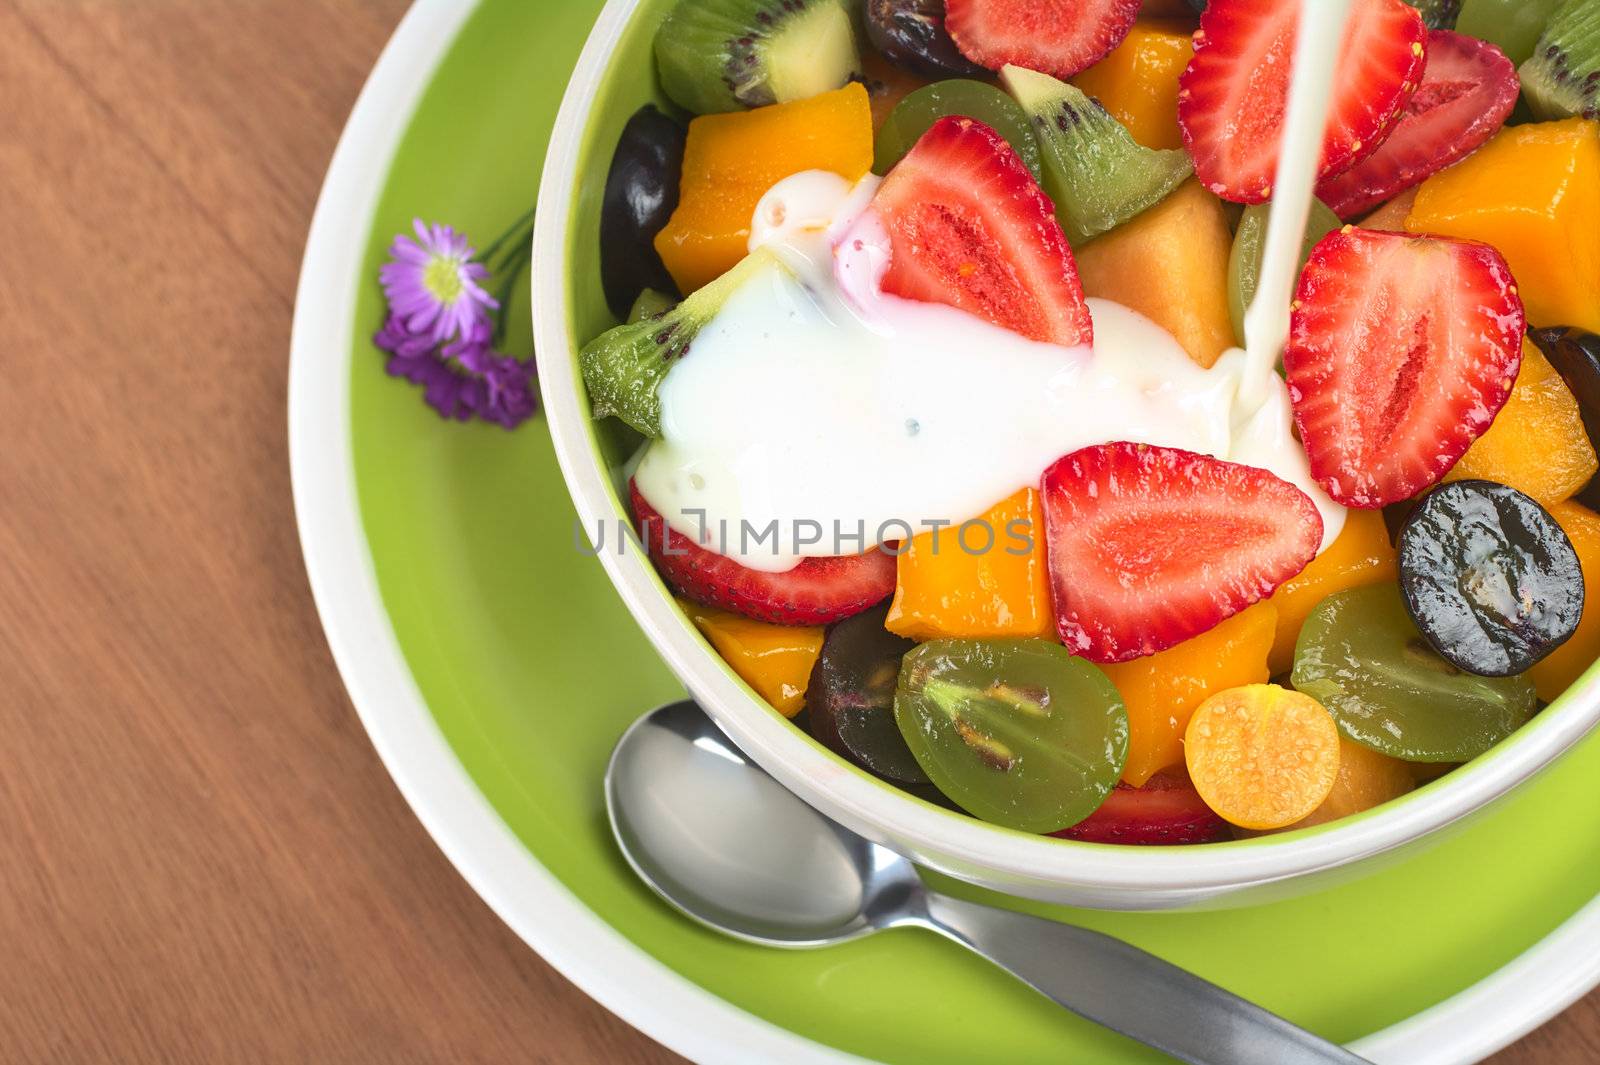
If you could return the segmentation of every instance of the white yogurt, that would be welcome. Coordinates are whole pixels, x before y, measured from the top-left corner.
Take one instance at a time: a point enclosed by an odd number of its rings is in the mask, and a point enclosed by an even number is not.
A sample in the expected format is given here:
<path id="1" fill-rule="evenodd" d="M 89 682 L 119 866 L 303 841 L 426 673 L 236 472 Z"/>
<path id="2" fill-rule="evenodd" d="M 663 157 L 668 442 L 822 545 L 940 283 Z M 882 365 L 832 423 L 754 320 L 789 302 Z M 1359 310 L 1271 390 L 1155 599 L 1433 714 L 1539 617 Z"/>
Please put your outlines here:
<path id="1" fill-rule="evenodd" d="M 812 171 L 785 179 L 764 197 L 753 218 L 751 250 L 771 249 L 772 264 L 730 298 L 659 387 L 662 436 L 649 447 L 636 473 L 640 490 L 676 529 L 694 537 L 709 528 L 713 547 L 756 569 L 785 570 L 807 557 L 851 553 L 943 523 L 959 524 L 1030 484 L 1056 459 L 1083 446 L 1122 440 L 1183 448 L 1272 470 L 1306 491 L 1324 516 L 1324 545 L 1341 529 L 1345 513 L 1313 484 L 1303 450 L 1293 438 L 1286 389 L 1269 368 L 1259 408 L 1240 412 L 1235 402 L 1247 364 L 1243 351 L 1231 350 L 1209 371 L 1197 367 L 1165 329 L 1116 302 L 1090 299 L 1095 344 L 1072 348 L 1034 342 L 952 307 L 883 295 L 877 283 L 888 257 L 888 240 L 867 205 L 878 182 L 870 177 L 853 187 L 835 175 Z"/>

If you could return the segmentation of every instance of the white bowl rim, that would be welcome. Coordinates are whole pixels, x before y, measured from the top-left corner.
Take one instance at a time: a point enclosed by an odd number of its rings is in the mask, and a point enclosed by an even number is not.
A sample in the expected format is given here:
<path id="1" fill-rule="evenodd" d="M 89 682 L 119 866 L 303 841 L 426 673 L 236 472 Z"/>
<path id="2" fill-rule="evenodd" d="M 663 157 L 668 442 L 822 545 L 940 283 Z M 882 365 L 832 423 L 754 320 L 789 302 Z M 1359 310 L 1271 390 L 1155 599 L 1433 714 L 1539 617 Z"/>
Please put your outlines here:
<path id="1" fill-rule="evenodd" d="M 737 744 L 791 789 L 859 830 L 915 841 L 927 850 L 951 852 L 975 866 L 1023 881 L 1154 893 L 1187 889 L 1218 892 L 1294 878 L 1338 867 L 1421 839 L 1503 796 L 1570 748 L 1600 720 L 1600 670 L 1592 670 L 1565 695 L 1495 751 L 1390 808 L 1303 835 L 1231 845 L 1179 848 L 1146 848 L 1080 844 L 998 830 L 888 789 L 793 736 L 792 726 L 760 702 L 718 665 L 669 597 L 662 595 L 647 561 L 632 551 L 600 553 L 601 561 L 628 607 L 668 664 Z M 608 474 L 591 450 L 588 412 L 571 362 L 575 344 L 567 324 L 566 269 L 534 270 L 534 324 L 541 388 L 558 460 L 582 521 L 592 528 L 617 516 Z M 548 150 L 540 189 L 533 262 L 565 263 L 580 144 L 613 49 L 640 0 L 609 0 L 568 86 Z"/>
<path id="2" fill-rule="evenodd" d="M 361 523 L 353 463 L 349 379 L 357 279 L 378 196 L 421 92 L 475 6 L 455 0 L 417 0 L 394 33 L 353 109 L 326 178 L 307 241 L 294 312 L 287 411 L 290 468 L 299 536 L 318 613 L 355 710 L 404 798 L 463 878 L 514 932 L 579 987 L 636 1028 L 696 1061 L 715 1063 L 777 1062 L 824 1065 L 864 1061 L 773 1025 L 705 991 L 648 954 L 596 915 L 526 849 L 477 790 L 436 724 L 409 671 L 380 597 Z M 1563 1009 L 1600 979 L 1600 906 L 1592 902 L 1500 971 L 1423 1012 L 1351 1045 L 1369 1059 L 1413 1065 L 1461 1065 L 1502 1047 Z M 612 0 L 597 22 L 584 58 L 620 30 L 633 3 Z"/>

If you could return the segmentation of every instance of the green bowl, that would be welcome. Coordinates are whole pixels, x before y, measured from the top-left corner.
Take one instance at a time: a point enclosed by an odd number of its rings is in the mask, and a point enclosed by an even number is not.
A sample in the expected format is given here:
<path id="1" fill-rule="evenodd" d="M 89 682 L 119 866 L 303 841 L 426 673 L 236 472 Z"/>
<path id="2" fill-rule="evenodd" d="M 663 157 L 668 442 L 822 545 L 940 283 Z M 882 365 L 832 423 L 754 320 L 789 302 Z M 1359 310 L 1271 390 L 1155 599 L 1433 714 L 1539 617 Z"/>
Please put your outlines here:
<path id="1" fill-rule="evenodd" d="M 1556 758 L 1600 720 L 1600 692 L 1588 678 L 1512 738 L 1465 768 L 1383 807 L 1327 826 L 1259 839 L 1189 848 L 1131 848 L 1069 842 L 1001 829 L 915 798 L 850 765 L 775 714 L 698 636 L 640 551 L 626 550 L 600 556 L 617 589 L 663 658 L 725 731 L 762 766 L 808 801 L 849 827 L 932 868 L 978 885 L 1049 902 L 1115 909 L 1147 909 L 1246 904 L 1311 890 L 1364 872 L 1490 804 Z M 598 237 L 602 194 L 613 147 L 626 120 L 640 105 L 663 102 L 654 79 L 650 41 L 671 0 L 618 0 L 606 7 L 573 73 L 547 153 L 535 240 L 535 326 L 542 387 L 555 448 L 578 511 L 589 530 L 615 529 L 628 520 L 620 500 L 618 472 L 637 440 L 592 418 L 575 357 L 581 344 L 615 323 L 601 293 Z"/>

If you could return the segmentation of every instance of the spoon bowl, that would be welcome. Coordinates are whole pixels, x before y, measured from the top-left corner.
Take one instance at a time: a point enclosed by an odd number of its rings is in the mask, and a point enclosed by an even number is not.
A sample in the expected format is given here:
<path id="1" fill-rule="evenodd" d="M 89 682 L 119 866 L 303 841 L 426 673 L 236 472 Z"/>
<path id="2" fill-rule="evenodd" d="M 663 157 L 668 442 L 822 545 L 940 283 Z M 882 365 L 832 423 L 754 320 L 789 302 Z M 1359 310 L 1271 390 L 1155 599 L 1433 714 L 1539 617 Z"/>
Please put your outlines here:
<path id="1" fill-rule="evenodd" d="M 687 699 L 648 713 L 627 730 L 614 751 L 604 782 L 610 824 L 626 859 L 640 878 L 684 914 L 717 930 L 759 944 L 784 947 L 814 947 L 845 941 L 886 926 L 872 915 L 896 912 L 922 885 L 911 862 L 844 829 L 796 797 L 737 750 L 697 705 Z"/>

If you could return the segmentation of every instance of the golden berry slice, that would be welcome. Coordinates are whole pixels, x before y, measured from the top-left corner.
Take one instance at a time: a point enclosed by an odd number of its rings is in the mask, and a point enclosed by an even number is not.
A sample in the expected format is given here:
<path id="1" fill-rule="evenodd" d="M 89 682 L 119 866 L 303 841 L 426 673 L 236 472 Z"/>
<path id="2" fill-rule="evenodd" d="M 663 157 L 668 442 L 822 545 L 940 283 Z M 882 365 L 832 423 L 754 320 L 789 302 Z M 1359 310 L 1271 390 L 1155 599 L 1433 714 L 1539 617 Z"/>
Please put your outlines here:
<path id="1" fill-rule="evenodd" d="M 1285 827 L 1311 814 L 1330 794 L 1337 779 L 1340 761 L 1339 735 L 1333 718 L 1319 702 L 1304 694 L 1268 683 L 1230 689 L 1206 699 L 1192 715 L 1185 737 L 1185 757 L 1192 781 L 1202 798 L 1220 817 L 1242 828 L 1258 830 Z"/>

